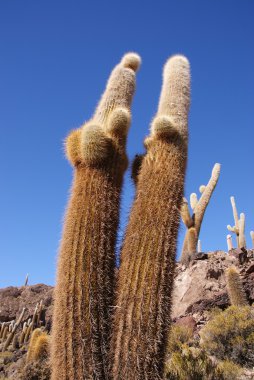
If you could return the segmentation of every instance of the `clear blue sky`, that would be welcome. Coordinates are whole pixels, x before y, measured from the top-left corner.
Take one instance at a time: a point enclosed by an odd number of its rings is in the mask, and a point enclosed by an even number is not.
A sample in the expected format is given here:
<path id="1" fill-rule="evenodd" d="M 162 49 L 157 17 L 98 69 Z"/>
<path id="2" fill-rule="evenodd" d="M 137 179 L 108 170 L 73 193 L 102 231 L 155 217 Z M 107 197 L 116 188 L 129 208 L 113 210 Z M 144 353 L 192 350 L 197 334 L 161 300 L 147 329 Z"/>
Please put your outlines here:
<path id="1" fill-rule="evenodd" d="M 27 271 L 32 283 L 42 282 L 54 285 L 57 251 L 61 235 L 62 221 L 72 177 L 72 170 L 63 155 L 63 140 L 70 129 L 77 127 L 90 116 L 101 94 L 110 71 L 125 52 L 136 51 L 142 56 L 143 62 L 137 78 L 137 90 L 133 106 L 133 119 L 128 142 L 128 151 L 130 159 L 143 150 L 142 140 L 148 132 L 149 123 L 156 110 L 161 84 L 161 70 L 166 59 L 172 54 L 183 53 L 190 59 L 192 74 L 192 101 L 190 117 L 190 142 L 186 189 L 186 195 L 198 190 L 199 185 L 208 181 L 214 162 L 222 163 L 221 177 L 205 216 L 201 234 L 203 250 L 226 249 L 227 224 L 233 224 L 231 207 L 229 197 L 234 194 L 240 212 L 246 212 L 246 234 L 248 245 L 251 245 L 249 231 L 254 228 L 253 162 L 254 118 L 254 0 L 191 0 L 140 1 L 28 0 L 0 0 L 0 125 L 1 129 L 0 150 L 1 180 L 0 195 L 0 286 L 23 284 Z M 127 218 L 133 194 L 133 188 L 127 172 L 123 196 L 121 233 Z M 179 238 L 180 246 L 185 230 L 182 225 Z"/>

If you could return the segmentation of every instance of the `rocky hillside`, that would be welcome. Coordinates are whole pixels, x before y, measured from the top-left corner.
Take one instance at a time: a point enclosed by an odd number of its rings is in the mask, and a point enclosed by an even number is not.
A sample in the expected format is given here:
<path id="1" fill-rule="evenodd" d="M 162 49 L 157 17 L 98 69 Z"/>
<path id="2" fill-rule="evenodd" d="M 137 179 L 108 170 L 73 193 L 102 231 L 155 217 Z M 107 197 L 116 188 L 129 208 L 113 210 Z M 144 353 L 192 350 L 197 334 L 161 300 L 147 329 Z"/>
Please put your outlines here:
<path id="1" fill-rule="evenodd" d="M 207 312 L 213 308 L 217 307 L 224 309 L 229 306 L 229 300 L 226 288 L 225 270 L 229 267 L 236 266 L 240 272 L 243 284 L 250 305 L 254 300 L 254 250 L 243 250 L 235 249 L 228 253 L 220 251 L 196 254 L 188 266 L 178 264 L 176 269 L 172 313 L 172 321 L 177 324 L 190 326 L 198 332 L 201 327 L 206 323 L 208 316 Z M 34 312 L 36 305 L 42 301 L 43 307 L 40 317 L 40 324 L 46 331 L 50 332 L 52 319 L 53 299 L 53 287 L 41 284 L 31 286 L 15 287 L 11 287 L 0 289 L 0 322 L 10 323 L 11 321 L 17 320 L 25 307 L 22 323 L 17 330 L 17 335 L 21 335 L 21 325 L 33 318 Z M 25 355 L 27 351 L 27 342 L 21 347 L 14 347 L 10 345 L 7 351 L 0 353 L 0 378 L 18 379 L 18 369 L 25 364 Z M 0 340 L 0 350 L 2 351 L 4 342 Z"/>

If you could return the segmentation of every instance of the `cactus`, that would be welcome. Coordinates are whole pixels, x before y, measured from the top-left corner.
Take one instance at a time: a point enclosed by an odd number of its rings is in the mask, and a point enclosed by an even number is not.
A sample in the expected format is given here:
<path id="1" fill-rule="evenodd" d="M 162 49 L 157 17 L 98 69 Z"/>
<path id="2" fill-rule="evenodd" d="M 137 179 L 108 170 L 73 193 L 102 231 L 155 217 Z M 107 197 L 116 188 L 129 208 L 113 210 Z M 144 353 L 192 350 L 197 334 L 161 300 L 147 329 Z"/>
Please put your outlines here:
<path id="1" fill-rule="evenodd" d="M 138 176 L 135 200 L 131 212 L 121 253 L 121 262 L 118 276 L 117 293 L 111 346 L 113 379 L 157 379 L 162 378 L 166 344 L 170 319 L 171 296 L 175 261 L 176 245 L 183 192 L 187 155 L 188 133 L 187 123 L 189 106 L 189 89 L 190 81 L 189 64 L 186 58 L 181 56 L 175 56 L 166 63 L 164 70 L 162 90 L 157 114 L 152 123 L 150 135 L 145 141 L 147 152 L 141 163 L 141 167 L 136 171 Z"/>
<path id="2" fill-rule="evenodd" d="M 201 241 L 199 238 L 198 243 L 198 252 L 202 252 L 202 248 Z"/>
<path id="3" fill-rule="evenodd" d="M 33 360 L 44 360 L 48 358 L 50 349 L 50 338 L 48 334 L 44 332 L 44 333 L 37 338 L 34 349 L 33 356 Z"/>
<path id="4" fill-rule="evenodd" d="M 43 359 L 47 357 L 49 352 L 49 337 L 47 333 L 42 331 L 40 328 L 36 328 L 33 332 L 29 343 L 27 357 L 27 362 L 32 361 L 38 360 L 39 359 Z"/>
<path id="5" fill-rule="evenodd" d="M 232 250 L 233 248 L 232 237 L 229 233 L 227 236 L 227 243 L 228 251 Z"/>
<path id="6" fill-rule="evenodd" d="M 250 234 L 252 242 L 252 246 L 254 249 L 254 231 L 250 231 Z"/>
<path id="7" fill-rule="evenodd" d="M 13 326 L 11 329 L 11 331 L 7 338 L 5 343 L 3 347 L 3 351 L 7 351 L 6 350 L 12 341 L 17 329 L 22 321 L 24 314 L 26 310 L 26 308 L 23 308 L 22 312 L 21 312 L 20 316 L 17 321 Z"/>
<path id="8" fill-rule="evenodd" d="M 230 198 L 230 199 L 232 207 L 234 220 L 235 224 L 233 227 L 231 225 L 227 225 L 227 229 L 231 232 L 235 233 L 236 234 L 237 246 L 238 248 L 239 246 L 239 219 L 237 210 L 236 206 L 235 199 L 232 195 Z"/>
<path id="9" fill-rule="evenodd" d="M 22 329 L 22 332 L 21 333 L 19 342 L 20 346 L 23 345 L 26 333 L 27 327 L 27 322 L 24 322 Z"/>
<path id="10" fill-rule="evenodd" d="M 113 300 L 116 237 L 119 220 L 119 206 L 123 175 L 127 165 L 125 146 L 130 119 L 130 107 L 135 88 L 135 73 L 139 66 L 140 60 L 139 56 L 133 53 L 128 53 L 112 72 L 105 91 L 92 119 L 79 129 L 71 133 L 66 141 L 66 153 L 67 157 L 74 167 L 74 179 L 71 196 L 67 210 L 61 246 L 59 256 L 53 320 L 52 343 L 52 380 L 64 379 L 75 380 L 96 378 L 101 379 L 108 378 L 108 368 L 107 358 L 109 343 L 111 317 L 110 313 Z"/>
<path id="11" fill-rule="evenodd" d="M 196 193 L 192 193 L 190 197 L 190 203 L 193 213 L 191 217 L 186 198 L 184 199 L 181 210 L 181 216 L 183 221 L 187 228 L 186 234 L 184 240 L 181 257 L 181 262 L 187 264 L 191 257 L 191 253 L 196 252 L 197 245 L 200 231 L 205 211 L 218 181 L 220 173 L 220 164 L 216 163 L 213 168 L 211 177 L 207 185 L 201 185 L 199 189 L 201 196 L 199 200 Z M 188 241 L 189 237 L 194 238 L 193 232 L 189 233 L 189 228 L 195 228 L 196 232 L 195 241 L 190 242 Z M 193 252 L 189 252 L 189 245 L 191 245 Z M 188 219 L 185 218 L 188 213 Z M 193 249 L 195 244 L 195 250 Z"/>
<path id="12" fill-rule="evenodd" d="M 29 276 L 27 273 L 25 280 L 24 286 L 27 286 L 28 284 Z"/>
<path id="13" fill-rule="evenodd" d="M 192 228 L 189 228 L 187 233 L 188 233 L 188 251 L 191 255 L 192 254 L 196 252 L 197 240 L 197 232 L 195 227 L 191 227 Z"/>
<path id="14" fill-rule="evenodd" d="M 240 214 L 239 225 L 239 247 L 242 248 L 246 248 L 245 230 L 245 214 L 243 213 Z"/>
<path id="15" fill-rule="evenodd" d="M 238 306 L 247 306 L 248 304 L 245 292 L 243 288 L 239 273 L 235 267 L 231 267 L 227 269 L 226 274 L 226 278 L 227 288 L 231 304 L 231 305 Z"/>

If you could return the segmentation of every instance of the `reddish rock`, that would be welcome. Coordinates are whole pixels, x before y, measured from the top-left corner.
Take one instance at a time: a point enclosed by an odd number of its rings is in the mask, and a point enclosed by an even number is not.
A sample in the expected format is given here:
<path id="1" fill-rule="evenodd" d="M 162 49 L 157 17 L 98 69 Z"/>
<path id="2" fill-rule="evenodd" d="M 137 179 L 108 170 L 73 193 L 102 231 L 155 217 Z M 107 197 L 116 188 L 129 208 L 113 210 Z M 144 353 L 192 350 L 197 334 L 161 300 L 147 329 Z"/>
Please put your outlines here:
<path id="1" fill-rule="evenodd" d="M 185 316 L 187 317 L 183 317 L 179 319 L 174 323 L 177 325 L 184 326 L 189 328 L 193 331 L 194 331 L 196 327 L 196 323 L 195 319 L 191 316 Z"/>

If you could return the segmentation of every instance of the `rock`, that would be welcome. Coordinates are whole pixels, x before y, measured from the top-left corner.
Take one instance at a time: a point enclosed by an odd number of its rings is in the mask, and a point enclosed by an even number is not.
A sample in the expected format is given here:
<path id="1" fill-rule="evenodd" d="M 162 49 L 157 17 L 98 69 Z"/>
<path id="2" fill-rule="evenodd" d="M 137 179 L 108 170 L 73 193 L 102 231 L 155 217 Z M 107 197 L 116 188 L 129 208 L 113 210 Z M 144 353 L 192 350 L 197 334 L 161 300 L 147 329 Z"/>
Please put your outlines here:
<path id="1" fill-rule="evenodd" d="M 251 264 L 250 264 L 246 270 L 246 274 L 249 274 L 254 272 L 254 263 L 253 263 Z"/>
<path id="2" fill-rule="evenodd" d="M 187 317 L 183 317 L 179 319 L 175 322 L 175 325 L 183 326 L 189 328 L 194 331 L 196 327 L 196 323 L 195 319 L 191 316 L 185 316 Z"/>
<path id="3" fill-rule="evenodd" d="M 198 253 L 194 253 L 191 258 L 191 260 L 207 260 L 208 258 L 208 254 L 203 252 L 196 252 Z"/>
<path id="4" fill-rule="evenodd" d="M 237 249 L 232 251 L 231 255 L 222 251 L 208 252 L 208 260 L 193 260 L 190 266 L 186 267 L 181 264 L 177 264 L 175 274 L 175 278 L 173 294 L 172 317 L 173 321 L 176 321 L 191 314 L 193 317 L 196 312 L 198 318 L 194 317 L 197 324 L 201 323 L 205 311 L 217 307 L 224 309 L 229 305 L 229 301 L 226 288 L 226 283 L 225 272 L 228 267 L 236 266 L 241 273 L 241 277 L 244 279 L 243 284 L 248 299 L 250 303 L 254 301 L 254 260 L 251 256 L 252 250 L 246 251 Z M 242 255 L 246 258 L 248 256 L 248 260 L 242 260 L 238 257 Z"/>
<path id="5" fill-rule="evenodd" d="M 36 304 L 42 300 L 46 308 L 46 311 L 44 316 L 46 324 L 51 322 L 52 316 L 52 307 L 53 287 L 42 284 L 38 284 L 36 285 L 23 287 L 9 287 L 4 289 L 0 289 L 0 322 L 7 322 L 16 319 L 21 313 L 23 308 L 26 308 L 23 321 L 27 320 L 32 317 Z"/>
<path id="6" fill-rule="evenodd" d="M 234 256 L 239 262 L 239 264 L 244 264 L 248 259 L 248 255 L 247 251 L 244 247 L 242 248 L 238 248 L 230 250 L 229 253 L 230 256 Z"/>

